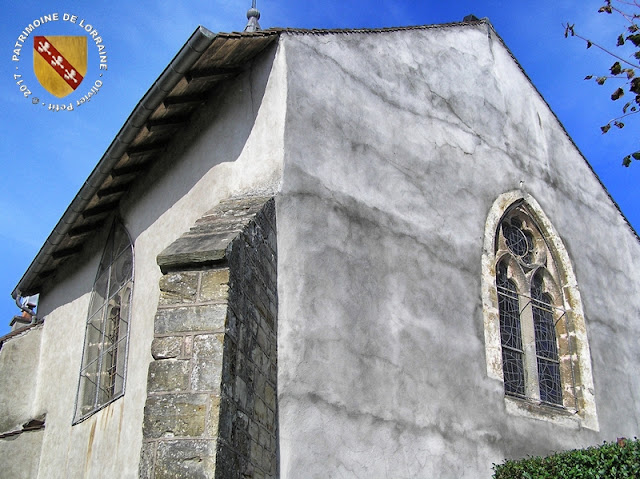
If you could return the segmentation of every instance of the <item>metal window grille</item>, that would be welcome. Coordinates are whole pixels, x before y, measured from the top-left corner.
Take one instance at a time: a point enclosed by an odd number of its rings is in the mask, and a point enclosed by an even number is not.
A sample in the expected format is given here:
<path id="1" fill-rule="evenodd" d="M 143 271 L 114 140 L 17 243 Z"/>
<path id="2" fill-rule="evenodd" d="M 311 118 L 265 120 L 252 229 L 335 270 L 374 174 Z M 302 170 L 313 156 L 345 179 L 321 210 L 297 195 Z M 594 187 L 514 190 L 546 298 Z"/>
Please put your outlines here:
<path id="1" fill-rule="evenodd" d="M 569 361 L 569 369 L 561 366 L 556 325 L 558 321 L 567 319 L 566 311 L 555 306 L 551 297 L 545 290 L 542 271 L 549 271 L 546 261 L 554 262 L 543 241 L 534 241 L 534 237 L 540 235 L 540 231 L 523 209 L 518 208 L 502 221 L 500 230 L 509 261 L 502 259 L 497 266 L 496 279 L 502 351 L 504 386 L 506 395 L 531 398 L 550 405 L 564 406 L 562 382 L 566 382 L 572 392 L 565 399 L 570 401 L 575 395 L 573 364 Z M 522 272 L 517 284 L 508 275 L 508 264 Z M 563 353 L 571 357 L 570 342 L 565 341 Z M 565 322 L 564 330 L 569 331 Z"/>
<path id="2" fill-rule="evenodd" d="M 553 317 L 554 313 L 550 296 L 543 292 L 542 282 L 540 278 L 536 276 L 532 284 L 531 290 L 536 352 L 540 397 L 541 401 L 555 404 L 562 405 L 562 394 L 559 359 L 555 327 Z"/>
<path id="3" fill-rule="evenodd" d="M 497 277 L 501 340 L 504 382 L 505 394 L 525 397 L 525 380 L 523 354 L 520 318 L 519 303 L 516 286 L 507 276 L 506 266 L 501 265 Z"/>
<path id="4" fill-rule="evenodd" d="M 86 327 L 82 363 L 76 403 L 75 422 L 79 422 L 124 394 L 129 328 L 130 304 L 133 285 L 133 247 L 127 232 L 119 222 L 114 221 L 100 263 L 92 291 Z"/>

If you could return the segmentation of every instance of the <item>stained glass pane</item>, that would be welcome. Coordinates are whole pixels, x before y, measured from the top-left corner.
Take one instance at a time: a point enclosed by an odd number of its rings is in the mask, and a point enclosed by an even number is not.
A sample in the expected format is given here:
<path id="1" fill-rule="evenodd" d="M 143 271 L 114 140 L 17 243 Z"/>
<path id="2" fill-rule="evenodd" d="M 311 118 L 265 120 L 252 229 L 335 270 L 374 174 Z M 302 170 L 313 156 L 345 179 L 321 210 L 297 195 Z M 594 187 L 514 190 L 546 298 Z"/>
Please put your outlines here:
<path id="1" fill-rule="evenodd" d="M 538 369 L 539 381 L 540 397 L 541 401 L 554 404 L 563 405 L 562 396 L 559 363 L 538 357 Z"/>
<path id="2" fill-rule="evenodd" d="M 543 285 L 540 277 L 536 276 L 533 281 L 531 289 L 536 351 L 538 366 L 539 388 L 542 401 L 557 404 L 562 404 L 562 398 L 557 343 L 553 311 L 550 296 L 543 292 Z"/>
<path id="3" fill-rule="evenodd" d="M 533 307 L 534 324 L 535 332 L 536 351 L 537 355 L 549 359 L 558 360 L 557 344 L 552 312 L 546 309 L 547 305 L 541 305 L 538 303 L 534 302 Z"/>
<path id="4" fill-rule="evenodd" d="M 497 278 L 498 288 L 498 296 L 500 320 L 500 328 L 502 344 L 515 349 L 522 350 L 522 344 L 520 322 L 519 304 L 516 287 L 507 277 L 506 267 L 501 267 Z"/>
<path id="5" fill-rule="evenodd" d="M 523 363 L 522 353 L 518 351 L 513 350 L 503 347 L 502 352 L 504 382 L 505 394 L 520 396 L 525 396 L 524 368 Z"/>
<path id="6" fill-rule="evenodd" d="M 533 250 L 533 243 L 530 237 L 518 227 L 507 223 L 503 224 L 503 234 L 507 245 L 511 252 L 526 262 L 529 263 L 531 259 L 531 254 Z"/>
<path id="7" fill-rule="evenodd" d="M 505 394 L 523 396 L 525 392 L 521 329 L 518 294 L 515 284 L 508 278 L 506 265 L 503 263 L 499 265 L 497 278 L 501 341 L 502 347 L 503 371 L 505 390 Z"/>

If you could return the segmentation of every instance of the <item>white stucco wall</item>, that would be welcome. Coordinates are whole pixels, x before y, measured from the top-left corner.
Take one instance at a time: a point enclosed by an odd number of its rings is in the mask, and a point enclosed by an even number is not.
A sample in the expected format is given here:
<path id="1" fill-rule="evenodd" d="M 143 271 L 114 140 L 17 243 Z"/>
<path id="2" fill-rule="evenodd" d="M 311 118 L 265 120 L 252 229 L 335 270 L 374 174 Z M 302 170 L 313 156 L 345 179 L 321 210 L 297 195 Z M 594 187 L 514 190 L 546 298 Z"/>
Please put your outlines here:
<path id="1" fill-rule="evenodd" d="M 42 367 L 26 374 L 27 380 L 37 376 L 33 411 L 47 413 L 37 476 L 30 473 L 23 477 L 53 478 L 68 477 L 137 477 L 142 439 L 142 423 L 154 319 L 159 295 L 158 282 L 161 274 L 155 260 L 159 253 L 194 224 L 195 220 L 223 199 L 241 193 L 273 194 L 280 187 L 282 166 L 286 81 L 284 58 L 272 47 L 261 55 L 247 71 L 217 92 L 197 114 L 144 179 L 136 184 L 121 205 L 120 212 L 125 226 L 133 239 L 135 251 L 135 275 L 125 395 L 80 424 L 72 425 L 89 298 L 109 225 L 84 250 L 89 252 L 69 263 L 41 293 L 39 311 L 45 318 L 39 359 Z"/>
<path id="2" fill-rule="evenodd" d="M 40 310 L 44 315 L 37 376 L 30 376 L 33 415 L 47 413 L 40 458 L 38 477 L 137 477 L 147 373 L 160 274 L 155 257 L 220 200 L 239 193 L 281 194 L 277 197 L 278 249 L 278 380 L 281 478 L 339 478 L 490 477 L 491 462 L 636 435 L 640 426 L 638 365 L 640 352 L 633 325 L 639 313 L 640 245 L 548 108 L 487 25 L 477 25 L 377 33 L 282 34 L 278 47 L 264 53 L 253 67 L 209 101 L 144 180 L 136 185 L 121 206 L 121 215 L 135 245 L 135 277 L 126 396 L 74 427 L 72 422 L 89 296 L 108 227 L 42 292 Z M 482 258 L 485 224 L 492 204 L 502 193 L 519 189 L 535 198 L 559 234 L 571 258 L 583 303 L 592 359 L 599 431 L 568 427 L 511 414 L 506 410 L 502 383 L 487 376 L 481 294 Z"/>
<path id="3" fill-rule="evenodd" d="M 283 190 L 277 201 L 279 267 L 278 393 L 280 417 L 280 469 L 282 478 L 490 478 L 491 464 L 512 457 L 540 454 L 637 435 L 640 419 L 640 350 L 632 324 L 640 310 L 640 298 L 634 292 L 640 283 L 640 244 L 557 121 L 490 28 L 483 24 L 391 32 L 283 35 L 280 46 L 287 52 L 288 86 Z M 503 193 L 519 189 L 535 198 L 562 238 L 573 264 L 583 303 L 592 358 L 599 432 L 511 414 L 506 410 L 502 382 L 487 376 L 481 294 L 481 262 L 485 223 L 493 202 Z"/>

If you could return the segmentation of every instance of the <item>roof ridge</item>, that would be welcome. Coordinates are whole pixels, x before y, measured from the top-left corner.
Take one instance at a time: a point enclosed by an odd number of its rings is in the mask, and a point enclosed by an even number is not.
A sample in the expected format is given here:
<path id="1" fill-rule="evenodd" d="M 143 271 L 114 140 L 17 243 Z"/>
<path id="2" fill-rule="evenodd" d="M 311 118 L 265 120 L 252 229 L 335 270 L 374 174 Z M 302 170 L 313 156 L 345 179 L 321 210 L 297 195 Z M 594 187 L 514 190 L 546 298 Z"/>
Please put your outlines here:
<path id="1" fill-rule="evenodd" d="M 481 19 L 468 21 L 452 22 L 437 24 L 412 25 L 389 27 L 371 27 L 349 28 L 314 28 L 310 29 L 306 28 L 290 27 L 272 27 L 267 29 L 254 32 L 219 32 L 215 35 L 222 37 L 255 36 L 264 36 L 283 33 L 300 34 L 326 34 L 349 33 L 381 33 L 399 31 L 422 30 L 460 26 L 484 24 L 491 24 L 487 17 Z"/>

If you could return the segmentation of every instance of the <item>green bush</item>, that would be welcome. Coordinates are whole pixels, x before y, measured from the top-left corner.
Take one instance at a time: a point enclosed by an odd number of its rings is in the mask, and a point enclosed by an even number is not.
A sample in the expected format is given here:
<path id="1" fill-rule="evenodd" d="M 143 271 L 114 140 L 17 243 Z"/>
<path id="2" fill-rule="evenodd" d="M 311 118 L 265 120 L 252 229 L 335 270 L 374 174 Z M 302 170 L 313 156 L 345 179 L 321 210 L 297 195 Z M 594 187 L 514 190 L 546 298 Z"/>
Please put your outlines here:
<path id="1" fill-rule="evenodd" d="M 605 442 L 602 446 L 559 453 L 544 458 L 535 457 L 514 461 L 508 461 L 499 465 L 493 465 L 495 479 L 607 479 L 640 478 L 640 441 L 635 437 L 634 440 L 620 439 L 616 442 L 610 443 Z"/>

